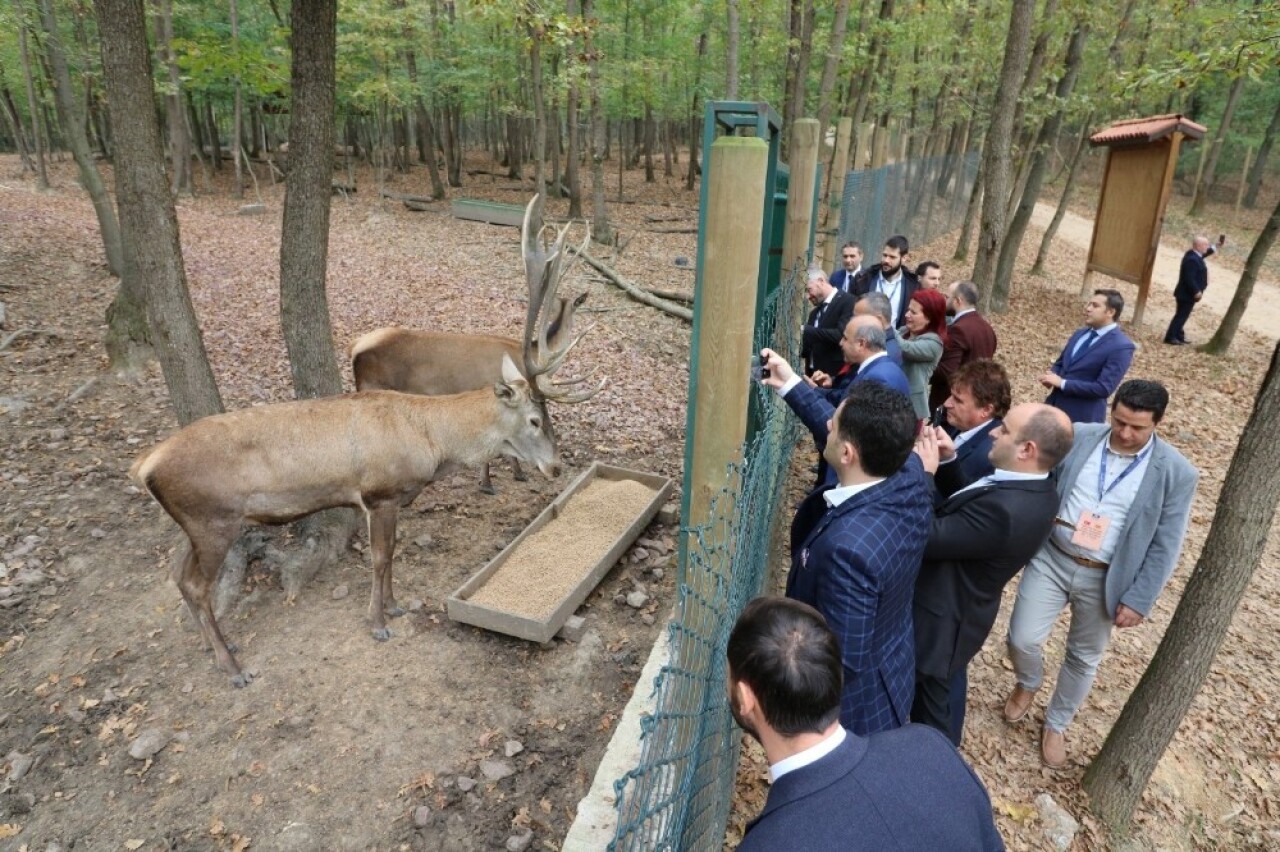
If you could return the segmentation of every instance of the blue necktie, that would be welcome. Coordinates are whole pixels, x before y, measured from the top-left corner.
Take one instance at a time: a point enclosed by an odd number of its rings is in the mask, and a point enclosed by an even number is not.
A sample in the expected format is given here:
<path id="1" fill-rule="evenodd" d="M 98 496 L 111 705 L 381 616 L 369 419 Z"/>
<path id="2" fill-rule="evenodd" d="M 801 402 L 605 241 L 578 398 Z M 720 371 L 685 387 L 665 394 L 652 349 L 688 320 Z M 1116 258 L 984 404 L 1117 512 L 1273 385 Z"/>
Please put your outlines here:
<path id="1" fill-rule="evenodd" d="M 1072 354 L 1072 360 L 1076 359 L 1090 348 L 1100 336 L 1096 330 L 1090 330 L 1089 334 L 1082 338 Z"/>

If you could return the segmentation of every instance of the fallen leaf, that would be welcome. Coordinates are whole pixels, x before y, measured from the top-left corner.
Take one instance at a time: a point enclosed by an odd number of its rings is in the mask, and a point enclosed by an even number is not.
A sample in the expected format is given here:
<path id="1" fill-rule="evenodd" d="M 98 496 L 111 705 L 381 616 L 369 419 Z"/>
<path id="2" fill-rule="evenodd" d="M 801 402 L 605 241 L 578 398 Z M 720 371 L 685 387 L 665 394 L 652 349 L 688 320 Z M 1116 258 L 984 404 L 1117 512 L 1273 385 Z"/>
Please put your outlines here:
<path id="1" fill-rule="evenodd" d="M 132 850 L 136 850 L 140 848 L 144 845 L 145 841 L 141 839 L 131 839 L 124 842 L 125 849 Z"/>
<path id="2" fill-rule="evenodd" d="M 0 838 L 12 837 L 21 832 L 22 826 L 18 824 L 10 823 L 2 823 L 0 826 Z"/>

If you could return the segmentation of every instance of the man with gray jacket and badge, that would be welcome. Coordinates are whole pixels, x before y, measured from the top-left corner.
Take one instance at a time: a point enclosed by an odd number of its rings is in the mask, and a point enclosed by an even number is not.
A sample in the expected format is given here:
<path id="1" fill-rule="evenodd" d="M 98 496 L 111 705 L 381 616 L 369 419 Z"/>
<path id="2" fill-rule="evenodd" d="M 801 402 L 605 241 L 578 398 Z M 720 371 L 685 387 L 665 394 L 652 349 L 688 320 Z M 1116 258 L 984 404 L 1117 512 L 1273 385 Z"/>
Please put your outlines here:
<path id="1" fill-rule="evenodd" d="M 1112 404 L 1110 425 L 1076 423 L 1074 447 L 1058 468 L 1059 510 L 1049 539 L 1024 570 L 1010 622 L 1008 650 L 1018 681 L 1004 708 L 1004 719 L 1013 724 L 1029 713 L 1043 679 L 1042 646 L 1062 610 L 1070 605 L 1071 619 L 1065 658 L 1045 714 L 1040 746 L 1043 764 L 1055 769 L 1067 765 L 1065 732 L 1088 693 L 1114 628 L 1136 627 L 1146 619 L 1177 564 L 1199 473 L 1181 454 L 1155 433 L 1168 403 L 1168 391 L 1155 381 L 1129 380 L 1119 386 Z"/>

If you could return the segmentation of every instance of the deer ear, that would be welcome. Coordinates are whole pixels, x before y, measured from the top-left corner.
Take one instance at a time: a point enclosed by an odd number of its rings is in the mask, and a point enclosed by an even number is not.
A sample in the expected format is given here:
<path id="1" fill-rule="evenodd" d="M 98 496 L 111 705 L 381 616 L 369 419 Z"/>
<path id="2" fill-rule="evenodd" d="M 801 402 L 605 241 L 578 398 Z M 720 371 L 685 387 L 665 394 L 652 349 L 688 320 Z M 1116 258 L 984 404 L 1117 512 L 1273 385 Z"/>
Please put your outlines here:
<path id="1" fill-rule="evenodd" d="M 510 405 L 512 404 L 516 396 L 516 390 L 510 383 L 502 381 L 494 383 L 494 392 L 498 399 Z"/>
<path id="2" fill-rule="evenodd" d="M 508 354 L 503 353 L 502 360 L 502 378 L 503 382 L 508 384 L 524 378 L 522 374 Z"/>

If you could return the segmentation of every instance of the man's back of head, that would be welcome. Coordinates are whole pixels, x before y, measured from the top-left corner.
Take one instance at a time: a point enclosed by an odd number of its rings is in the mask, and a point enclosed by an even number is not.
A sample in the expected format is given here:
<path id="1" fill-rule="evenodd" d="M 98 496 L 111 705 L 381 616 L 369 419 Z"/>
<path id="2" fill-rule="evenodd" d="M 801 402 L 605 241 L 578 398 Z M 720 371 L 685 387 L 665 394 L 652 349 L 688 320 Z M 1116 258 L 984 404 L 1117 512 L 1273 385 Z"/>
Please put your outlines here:
<path id="1" fill-rule="evenodd" d="M 1073 445 L 1074 431 L 1069 418 L 1059 409 L 1040 403 L 1024 403 L 1009 410 L 998 433 L 994 435 L 990 459 L 995 468 L 1026 473 L 1049 473 L 1067 454 Z"/>
<path id="2" fill-rule="evenodd" d="M 730 636 L 727 651 L 730 683 L 745 683 L 753 692 L 765 722 L 774 732 L 784 737 L 825 732 L 839 719 L 842 682 L 842 665 L 838 642 L 820 613 L 809 605 L 786 598 L 762 597 L 747 603 Z"/>
<path id="3" fill-rule="evenodd" d="M 835 429 L 827 442 L 844 441 L 852 445 L 857 455 L 859 468 L 870 477 L 883 478 L 895 474 L 910 456 L 915 440 L 917 421 L 910 400 L 900 392 L 874 381 L 854 382 L 833 417 Z"/>
<path id="4" fill-rule="evenodd" d="M 976 308 L 981 295 L 975 282 L 965 280 L 953 283 L 949 289 L 949 306 L 955 313 Z"/>

